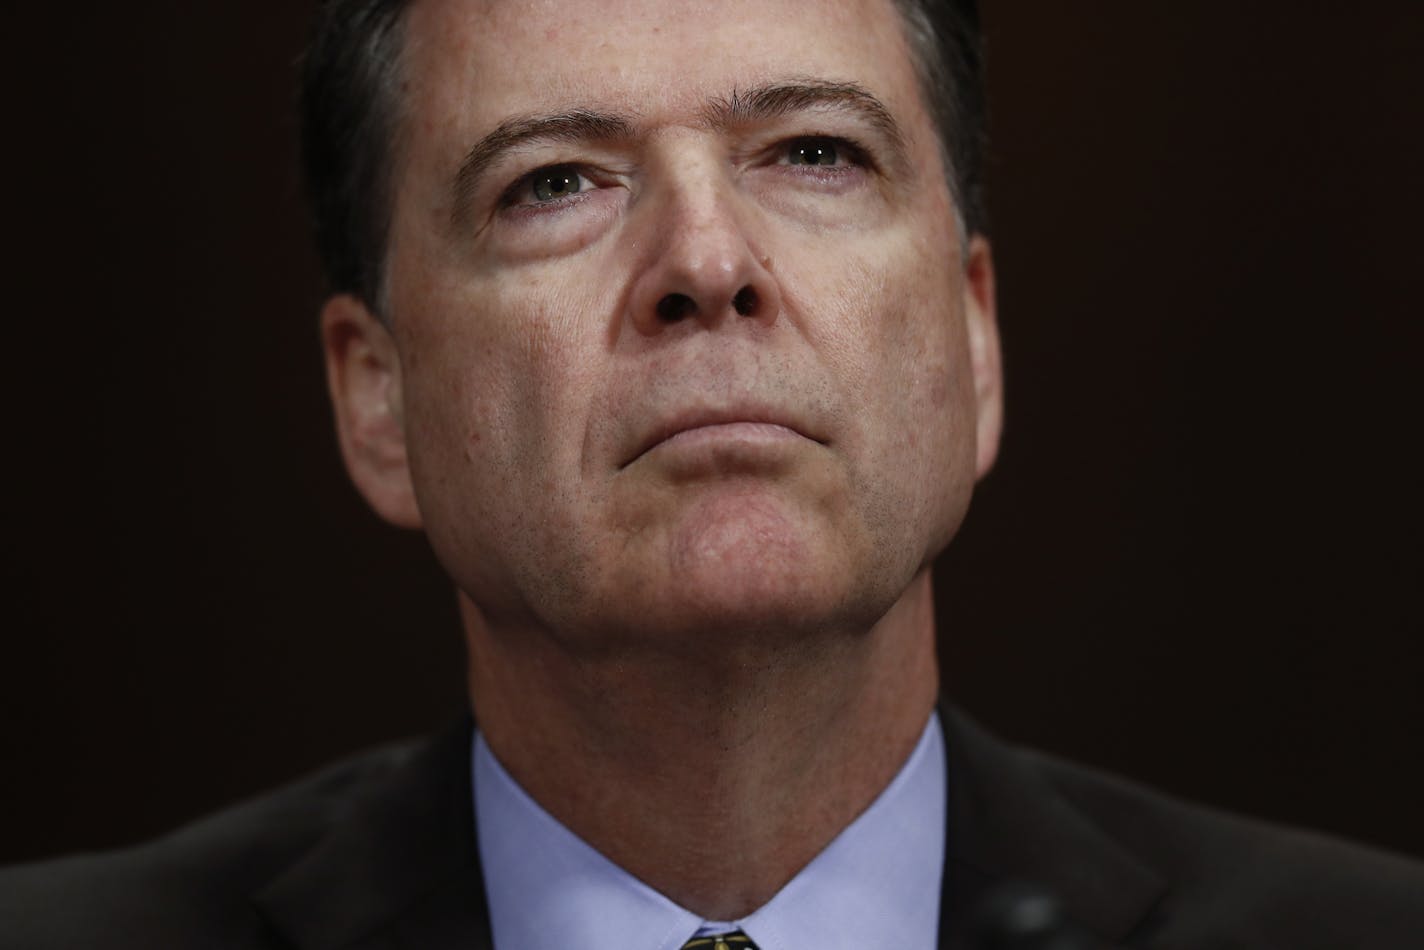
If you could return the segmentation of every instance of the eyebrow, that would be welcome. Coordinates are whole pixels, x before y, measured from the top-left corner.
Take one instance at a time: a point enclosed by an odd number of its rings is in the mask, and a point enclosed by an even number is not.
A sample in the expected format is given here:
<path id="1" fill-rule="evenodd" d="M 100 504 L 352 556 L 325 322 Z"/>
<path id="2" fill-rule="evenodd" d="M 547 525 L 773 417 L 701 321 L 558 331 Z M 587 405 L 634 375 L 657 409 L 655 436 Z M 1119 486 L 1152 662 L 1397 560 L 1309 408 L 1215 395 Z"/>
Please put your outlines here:
<path id="1" fill-rule="evenodd" d="M 879 99 L 858 84 L 814 79 L 802 79 L 765 84 L 748 90 L 735 90 L 728 96 L 714 99 L 702 110 L 701 119 L 709 127 L 720 130 L 819 109 L 843 111 L 855 115 L 875 128 L 886 141 L 893 161 L 903 163 L 908 159 L 905 137 L 888 109 Z M 515 148 L 533 143 L 630 140 L 638 131 L 635 117 L 580 108 L 558 113 L 511 117 L 480 139 L 467 153 L 455 175 L 453 214 L 457 222 L 464 216 L 470 199 L 488 169 Z"/>

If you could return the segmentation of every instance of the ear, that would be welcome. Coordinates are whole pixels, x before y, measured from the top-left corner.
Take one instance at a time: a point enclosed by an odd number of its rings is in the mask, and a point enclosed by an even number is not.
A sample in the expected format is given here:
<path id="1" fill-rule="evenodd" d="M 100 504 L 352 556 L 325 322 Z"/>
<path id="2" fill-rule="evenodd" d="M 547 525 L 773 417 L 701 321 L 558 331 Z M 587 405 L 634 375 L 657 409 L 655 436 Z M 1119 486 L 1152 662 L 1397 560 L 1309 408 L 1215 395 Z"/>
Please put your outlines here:
<path id="1" fill-rule="evenodd" d="M 420 528 L 422 524 L 411 481 L 405 440 L 399 355 L 391 333 L 360 299 L 346 293 L 328 298 L 321 311 L 321 328 L 329 390 L 333 404 L 339 441 L 346 468 L 359 492 L 382 518 L 399 527 Z"/>
<path id="2" fill-rule="evenodd" d="M 976 398 L 976 479 L 987 474 L 996 459 L 1003 421 L 1003 382 L 1000 344 L 998 330 L 995 279 L 991 245 L 986 237 L 976 234 L 970 239 L 964 286 L 964 305 Z"/>

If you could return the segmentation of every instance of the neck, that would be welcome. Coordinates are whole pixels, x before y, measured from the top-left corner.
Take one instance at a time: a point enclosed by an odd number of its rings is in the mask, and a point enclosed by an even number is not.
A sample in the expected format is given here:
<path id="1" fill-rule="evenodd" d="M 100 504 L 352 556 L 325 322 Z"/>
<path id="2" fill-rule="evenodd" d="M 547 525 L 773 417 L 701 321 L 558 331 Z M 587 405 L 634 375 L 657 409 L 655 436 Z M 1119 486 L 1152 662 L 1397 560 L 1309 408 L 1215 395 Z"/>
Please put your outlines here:
<path id="1" fill-rule="evenodd" d="M 938 686 L 930 573 L 925 568 L 873 629 L 780 648 L 754 662 L 718 663 L 712 658 L 660 654 L 595 659 L 570 657 L 537 632 L 493 630 L 474 606 L 461 597 L 471 657 L 471 687 L 477 722 L 496 757 L 529 794 L 575 834 L 634 876 L 705 919 L 741 918 L 765 903 L 876 798 L 911 753 L 935 703 Z"/>

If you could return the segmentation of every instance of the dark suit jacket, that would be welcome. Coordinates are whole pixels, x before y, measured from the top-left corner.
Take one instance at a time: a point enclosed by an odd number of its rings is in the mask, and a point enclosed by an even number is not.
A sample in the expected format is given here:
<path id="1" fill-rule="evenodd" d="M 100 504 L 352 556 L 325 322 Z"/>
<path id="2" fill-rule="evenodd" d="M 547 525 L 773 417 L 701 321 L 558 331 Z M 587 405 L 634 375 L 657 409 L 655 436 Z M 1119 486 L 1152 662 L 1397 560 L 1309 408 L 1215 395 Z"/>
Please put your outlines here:
<path id="1" fill-rule="evenodd" d="M 0 872 L 0 948 L 233 948 L 476 950 L 492 945 L 473 821 L 469 763 L 470 723 L 426 743 L 376 751 L 130 851 L 69 858 Z M 1424 948 L 1424 865 L 1317 836 L 1284 830 L 1177 802 L 1123 780 L 1002 744 L 952 710 L 944 709 L 950 806 L 939 947 L 978 947 L 967 931 L 984 896 L 1006 880 L 1032 882 L 1056 894 L 1073 925 L 1089 936 L 1089 945 L 1194 950 L 1221 948 Z"/>

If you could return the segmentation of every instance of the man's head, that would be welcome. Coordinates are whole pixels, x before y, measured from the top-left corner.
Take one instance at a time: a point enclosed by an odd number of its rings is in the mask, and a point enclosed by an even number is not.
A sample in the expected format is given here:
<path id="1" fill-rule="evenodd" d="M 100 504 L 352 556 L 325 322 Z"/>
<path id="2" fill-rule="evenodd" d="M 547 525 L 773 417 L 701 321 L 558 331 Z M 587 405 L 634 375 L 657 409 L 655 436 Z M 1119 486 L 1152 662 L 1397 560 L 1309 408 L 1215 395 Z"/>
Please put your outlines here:
<path id="1" fill-rule="evenodd" d="M 386 112 L 391 142 L 387 197 L 381 293 L 337 294 L 324 309 L 324 334 L 344 453 L 356 484 L 384 517 L 423 529 L 469 604 L 491 624 L 542 628 L 578 648 L 602 650 L 612 642 L 706 645 L 706 632 L 865 628 L 885 612 L 951 537 L 997 444 L 999 404 L 991 261 L 982 236 L 966 241 L 906 29 L 891 0 L 763 0 L 504 3 L 420 0 L 384 27 L 400 37 Z"/>

